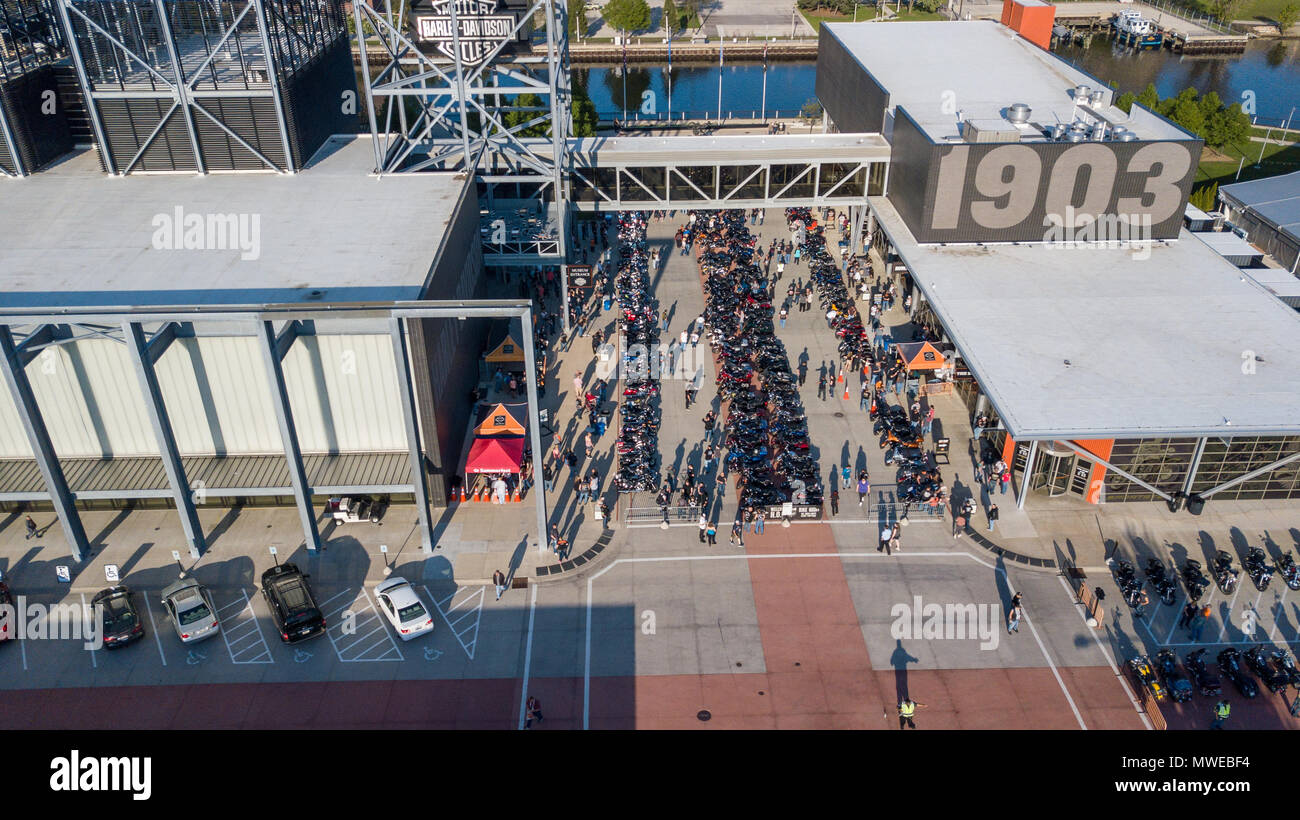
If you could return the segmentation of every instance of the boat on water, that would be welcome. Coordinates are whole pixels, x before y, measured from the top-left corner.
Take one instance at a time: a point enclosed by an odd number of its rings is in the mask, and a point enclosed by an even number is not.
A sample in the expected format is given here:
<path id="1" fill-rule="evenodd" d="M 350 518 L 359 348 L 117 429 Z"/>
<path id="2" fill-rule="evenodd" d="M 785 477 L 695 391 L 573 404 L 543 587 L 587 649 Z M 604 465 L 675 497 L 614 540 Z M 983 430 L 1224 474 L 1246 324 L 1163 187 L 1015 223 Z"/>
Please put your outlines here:
<path id="1" fill-rule="evenodd" d="M 1152 20 L 1146 18 L 1139 12 L 1135 10 L 1126 10 L 1121 12 L 1111 21 L 1120 39 L 1138 47 L 1148 47 L 1159 46 L 1163 40 L 1163 35 Z"/>

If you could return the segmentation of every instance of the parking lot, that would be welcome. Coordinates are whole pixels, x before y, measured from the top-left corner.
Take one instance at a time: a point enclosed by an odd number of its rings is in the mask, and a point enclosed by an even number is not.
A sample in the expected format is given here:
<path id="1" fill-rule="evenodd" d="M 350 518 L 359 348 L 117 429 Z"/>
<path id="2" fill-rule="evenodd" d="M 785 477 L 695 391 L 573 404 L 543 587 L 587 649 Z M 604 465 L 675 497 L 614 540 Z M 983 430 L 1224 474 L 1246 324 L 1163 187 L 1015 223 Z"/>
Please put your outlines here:
<path id="1" fill-rule="evenodd" d="M 23 640 L 0 651 L 0 666 L 6 668 L 0 686 L 15 689 L 92 685 L 97 686 L 333 680 L 417 679 L 514 677 L 520 675 L 520 647 L 526 614 L 518 600 L 493 607 L 485 618 L 484 606 L 494 599 L 482 586 L 440 588 L 434 585 L 415 584 L 416 593 L 436 621 L 433 632 L 403 643 L 377 607 L 372 587 L 321 585 L 313 589 L 328 626 L 325 635 L 293 645 L 280 641 L 261 591 L 252 587 L 210 587 L 221 625 L 220 634 L 196 643 L 182 644 L 163 608 L 156 588 L 135 587 L 146 634 L 142 639 L 120 649 L 88 651 L 79 640 Z M 89 612 L 89 594 L 77 592 L 60 601 L 52 595 L 25 595 L 26 604 L 82 603 Z"/>

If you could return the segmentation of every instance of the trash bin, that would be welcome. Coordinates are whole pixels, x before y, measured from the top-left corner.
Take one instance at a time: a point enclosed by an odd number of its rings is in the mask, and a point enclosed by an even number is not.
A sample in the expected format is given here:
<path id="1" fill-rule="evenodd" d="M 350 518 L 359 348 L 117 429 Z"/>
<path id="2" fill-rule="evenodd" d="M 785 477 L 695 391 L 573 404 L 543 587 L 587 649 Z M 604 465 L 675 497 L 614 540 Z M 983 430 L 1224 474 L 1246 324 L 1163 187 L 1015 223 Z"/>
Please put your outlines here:
<path id="1" fill-rule="evenodd" d="M 1206 500 L 1196 494 L 1192 494 L 1187 500 L 1186 504 L 1188 512 L 1194 515 L 1201 515 Z"/>

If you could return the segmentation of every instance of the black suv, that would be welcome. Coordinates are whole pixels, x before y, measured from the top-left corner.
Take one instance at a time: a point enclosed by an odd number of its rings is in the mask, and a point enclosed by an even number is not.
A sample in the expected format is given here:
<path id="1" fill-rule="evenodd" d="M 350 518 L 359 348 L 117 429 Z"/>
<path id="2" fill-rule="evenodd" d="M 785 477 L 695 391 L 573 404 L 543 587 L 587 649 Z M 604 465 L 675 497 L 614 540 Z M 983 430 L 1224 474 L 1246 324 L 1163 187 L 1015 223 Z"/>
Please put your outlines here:
<path id="1" fill-rule="evenodd" d="M 91 602 L 93 611 L 103 609 L 103 646 L 107 649 L 119 648 L 142 638 L 145 633 L 139 610 L 136 605 L 135 596 L 131 589 L 124 585 L 118 585 L 96 593 Z"/>
<path id="2" fill-rule="evenodd" d="M 326 621 L 316 604 L 305 575 L 293 564 L 287 563 L 269 569 L 262 574 L 262 590 L 281 638 L 284 643 L 294 643 L 320 635 L 326 631 Z"/>

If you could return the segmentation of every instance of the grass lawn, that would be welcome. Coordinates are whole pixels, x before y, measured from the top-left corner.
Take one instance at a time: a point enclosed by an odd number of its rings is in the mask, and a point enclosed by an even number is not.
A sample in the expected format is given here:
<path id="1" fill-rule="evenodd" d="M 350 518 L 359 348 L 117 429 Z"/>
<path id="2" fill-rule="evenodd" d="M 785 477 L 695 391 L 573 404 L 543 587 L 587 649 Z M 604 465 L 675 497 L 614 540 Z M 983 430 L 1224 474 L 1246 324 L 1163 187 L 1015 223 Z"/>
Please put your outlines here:
<path id="1" fill-rule="evenodd" d="M 1272 20 L 1277 11 L 1295 0 L 1244 0 L 1239 10 L 1234 14 L 1234 18 L 1243 20 L 1260 17 Z M 1210 4 L 1204 0 L 1175 0 L 1176 5 L 1180 5 L 1191 11 L 1202 15 L 1210 13 Z M 1058 0 L 1058 2 L 1069 2 L 1069 0 Z"/>
<path id="2" fill-rule="evenodd" d="M 1203 153 L 1194 185 L 1200 187 L 1211 182 L 1217 182 L 1222 186 L 1237 181 L 1236 176 L 1240 161 L 1244 156 L 1245 162 L 1241 169 L 1240 181 L 1279 175 L 1300 170 L 1300 145 L 1244 141 L 1238 144 L 1226 147 L 1221 151 L 1215 151 L 1207 147 Z M 1259 168 L 1254 167 L 1263 148 L 1263 158 Z"/>

